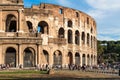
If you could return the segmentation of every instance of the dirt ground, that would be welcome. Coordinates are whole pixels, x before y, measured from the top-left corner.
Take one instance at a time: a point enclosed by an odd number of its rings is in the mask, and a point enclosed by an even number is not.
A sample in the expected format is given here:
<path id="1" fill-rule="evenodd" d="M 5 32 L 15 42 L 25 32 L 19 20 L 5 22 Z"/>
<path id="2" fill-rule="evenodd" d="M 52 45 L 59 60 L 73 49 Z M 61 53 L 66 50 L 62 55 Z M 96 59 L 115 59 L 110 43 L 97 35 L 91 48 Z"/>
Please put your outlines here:
<path id="1" fill-rule="evenodd" d="M 9 79 L 16 79 L 25 80 L 23 79 L 27 80 L 25 79 L 30 80 L 42 80 L 46 79 L 57 80 L 71 80 L 78 79 L 79 80 L 81 78 L 85 78 L 89 80 L 92 80 L 89 78 L 105 78 L 101 80 L 107 79 L 110 80 L 111 78 L 111 80 L 115 79 L 116 80 L 120 80 L 120 76 L 116 74 L 112 75 L 114 74 L 107 74 L 99 73 L 87 72 L 77 71 L 63 70 L 55 70 L 57 71 L 52 71 L 52 73 L 50 74 L 37 74 L 31 73 L 33 74 L 29 73 L 31 74 L 27 73 L 29 74 L 0 74 L 0 78 L 1 80 L 6 79 L 4 80 Z"/>

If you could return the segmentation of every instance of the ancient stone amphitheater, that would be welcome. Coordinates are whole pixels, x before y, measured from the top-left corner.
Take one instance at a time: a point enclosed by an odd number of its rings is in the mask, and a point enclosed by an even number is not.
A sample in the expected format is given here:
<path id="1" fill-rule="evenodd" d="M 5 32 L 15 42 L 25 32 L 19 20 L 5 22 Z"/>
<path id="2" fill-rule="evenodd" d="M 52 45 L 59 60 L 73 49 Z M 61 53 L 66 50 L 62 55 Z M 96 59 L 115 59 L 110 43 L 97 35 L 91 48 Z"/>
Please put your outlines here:
<path id="1" fill-rule="evenodd" d="M 47 4 L 43 3 L 39 5 L 34 5 L 30 8 L 24 8 L 24 5 L 22 0 L 0 0 L 0 64 L 5 64 L 10 66 L 11 67 L 18 67 L 21 65 L 24 67 L 33 67 L 36 65 L 44 65 L 49 64 L 50 67 L 54 66 L 58 66 L 67 67 L 70 65 L 74 64 L 82 66 L 83 65 L 88 65 L 92 66 L 97 64 L 97 45 L 96 33 L 97 35 L 96 27 L 96 23 L 94 19 L 90 16 L 85 13 L 78 10 L 73 9 L 61 6 L 51 4 Z"/>

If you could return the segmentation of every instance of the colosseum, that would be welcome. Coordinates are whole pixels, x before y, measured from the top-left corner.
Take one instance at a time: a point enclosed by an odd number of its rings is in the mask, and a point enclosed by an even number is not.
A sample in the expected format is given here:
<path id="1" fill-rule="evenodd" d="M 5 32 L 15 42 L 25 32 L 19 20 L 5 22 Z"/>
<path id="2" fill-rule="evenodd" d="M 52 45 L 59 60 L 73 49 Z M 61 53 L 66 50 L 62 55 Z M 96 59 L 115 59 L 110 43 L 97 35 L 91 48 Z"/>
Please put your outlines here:
<path id="1" fill-rule="evenodd" d="M 61 66 L 65 68 L 73 64 L 82 66 L 83 65 L 91 65 L 89 66 L 97 65 L 97 42 L 96 33 L 97 35 L 96 27 L 96 23 L 94 19 L 90 16 L 85 13 L 78 10 L 73 9 L 57 5 L 42 3 L 39 5 L 34 5 L 30 8 L 25 8 L 23 2 L 23 0 L 0 0 L 0 64 L 5 64 L 10 66 L 11 67 L 18 67 L 21 65 L 24 67 L 33 67 L 36 65 L 44 65 L 48 64 L 50 67 L 55 66 Z"/>

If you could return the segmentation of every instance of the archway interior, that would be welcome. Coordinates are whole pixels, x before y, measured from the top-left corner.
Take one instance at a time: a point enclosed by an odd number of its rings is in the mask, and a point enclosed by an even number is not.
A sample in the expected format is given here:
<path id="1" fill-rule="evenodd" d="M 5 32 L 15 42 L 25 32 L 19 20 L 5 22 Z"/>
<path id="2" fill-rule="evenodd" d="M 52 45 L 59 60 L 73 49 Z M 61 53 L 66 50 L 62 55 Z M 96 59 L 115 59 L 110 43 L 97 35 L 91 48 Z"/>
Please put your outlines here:
<path id="1" fill-rule="evenodd" d="M 62 53 L 59 51 L 55 51 L 54 54 L 54 66 L 61 66 L 62 64 Z"/>
<path id="2" fill-rule="evenodd" d="M 76 30 L 75 35 L 75 44 L 79 45 L 80 40 L 79 35 L 80 35 L 78 30 L 77 32 Z"/>
<path id="3" fill-rule="evenodd" d="M 6 50 L 5 60 L 5 64 L 10 66 L 11 67 L 16 67 L 16 50 L 13 48 L 11 47 Z"/>
<path id="4" fill-rule="evenodd" d="M 43 34 L 48 34 L 49 33 L 48 28 L 48 23 L 44 21 L 40 21 L 42 22 L 39 22 L 37 30 L 38 29 L 37 31 L 39 32 L 37 33 L 41 32 Z"/>
<path id="5" fill-rule="evenodd" d="M 64 29 L 62 28 L 59 29 L 58 37 L 60 38 L 64 38 Z"/>
<path id="6" fill-rule="evenodd" d="M 73 56 L 71 52 L 68 53 L 68 57 L 69 63 L 67 64 L 72 65 L 73 63 Z"/>
<path id="7" fill-rule="evenodd" d="M 49 63 L 49 56 L 47 51 L 45 50 L 43 50 L 43 52 L 45 59 L 46 63 L 50 64 Z"/>
<path id="8" fill-rule="evenodd" d="M 33 32 L 33 27 L 31 22 L 29 21 L 27 21 L 27 24 L 29 32 Z"/>
<path id="9" fill-rule="evenodd" d="M 7 16 L 6 23 L 6 32 L 16 32 L 17 28 L 17 24 L 16 17 L 15 16 L 10 14 L 10 15 Z"/>
<path id="10" fill-rule="evenodd" d="M 83 54 L 82 59 L 83 62 L 81 63 L 84 65 L 86 65 L 85 60 L 85 56 L 86 58 L 85 54 Z"/>
<path id="11" fill-rule="evenodd" d="M 72 30 L 68 30 L 68 43 L 70 43 L 71 45 L 72 41 Z"/>
<path id="12" fill-rule="evenodd" d="M 30 48 L 26 48 L 24 51 L 24 61 L 23 59 L 24 63 L 24 67 L 34 67 L 35 65 L 35 56 L 34 51 Z"/>
<path id="13" fill-rule="evenodd" d="M 76 53 L 75 56 L 75 63 L 76 65 L 80 65 L 80 57 L 79 53 Z"/>

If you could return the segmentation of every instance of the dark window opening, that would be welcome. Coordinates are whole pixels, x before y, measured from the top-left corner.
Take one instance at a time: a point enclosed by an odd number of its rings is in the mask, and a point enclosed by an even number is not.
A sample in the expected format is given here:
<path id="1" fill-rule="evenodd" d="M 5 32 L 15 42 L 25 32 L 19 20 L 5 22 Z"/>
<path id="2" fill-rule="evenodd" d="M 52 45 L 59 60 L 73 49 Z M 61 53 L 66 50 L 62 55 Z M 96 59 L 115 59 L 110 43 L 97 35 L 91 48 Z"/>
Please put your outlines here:
<path id="1" fill-rule="evenodd" d="M 14 15 L 10 14 L 7 16 L 6 23 L 6 32 L 16 32 L 17 30 L 17 24 L 16 17 Z"/>
<path id="2" fill-rule="evenodd" d="M 90 39 L 89 41 L 90 37 L 88 33 L 87 35 L 87 44 L 89 47 L 89 43 Z"/>
<path id="3" fill-rule="evenodd" d="M 55 51 L 54 54 L 54 66 L 62 66 L 62 53 L 59 51 Z"/>
<path id="4" fill-rule="evenodd" d="M 15 49 L 10 47 L 10 49 L 9 47 L 6 51 L 5 60 L 5 64 L 10 66 L 11 67 L 16 67 L 16 50 Z"/>
<path id="5" fill-rule="evenodd" d="M 89 24 L 89 18 L 87 16 L 87 24 Z"/>
<path id="6" fill-rule="evenodd" d="M 79 45 L 80 40 L 80 36 L 79 31 L 76 31 L 75 34 L 75 44 Z"/>
<path id="7" fill-rule="evenodd" d="M 70 30 L 68 30 L 68 43 L 72 43 L 72 31 Z"/>
<path id="8" fill-rule="evenodd" d="M 43 21 L 41 21 L 40 23 L 39 21 L 38 28 L 38 33 L 41 32 L 43 34 L 48 34 L 49 32 L 48 26 L 49 27 L 47 22 Z"/>
<path id="9" fill-rule="evenodd" d="M 33 30 L 32 23 L 29 21 L 27 21 L 27 25 L 29 30 L 29 32 L 33 32 Z"/>
<path id="10" fill-rule="evenodd" d="M 46 63 L 50 64 L 49 63 L 49 56 L 47 51 L 45 50 L 43 50 L 43 52 L 45 59 Z"/>
<path id="11" fill-rule="evenodd" d="M 59 29 L 58 37 L 60 38 L 64 38 L 64 29 L 62 28 Z"/>
<path id="12" fill-rule="evenodd" d="M 27 47 L 24 51 L 24 61 L 23 59 L 24 63 L 24 67 L 34 67 L 35 65 L 35 58 L 34 51 L 32 49 L 28 48 Z"/>
<path id="13" fill-rule="evenodd" d="M 82 32 L 82 44 L 85 44 L 85 34 L 86 33 Z"/>
<path id="14" fill-rule="evenodd" d="M 71 52 L 69 52 L 68 55 L 69 65 L 72 65 L 73 63 L 73 56 Z"/>
<path id="15" fill-rule="evenodd" d="M 60 14 L 63 14 L 63 9 L 60 8 L 59 11 Z"/>
<path id="16" fill-rule="evenodd" d="M 75 56 L 75 63 L 76 65 L 80 65 L 80 57 L 79 53 L 76 53 Z"/>
<path id="17" fill-rule="evenodd" d="M 68 23 L 68 27 L 72 27 L 73 24 L 71 20 L 69 20 Z"/>
<path id="18" fill-rule="evenodd" d="M 76 13 L 76 17 L 79 17 L 79 13 L 77 11 Z"/>

